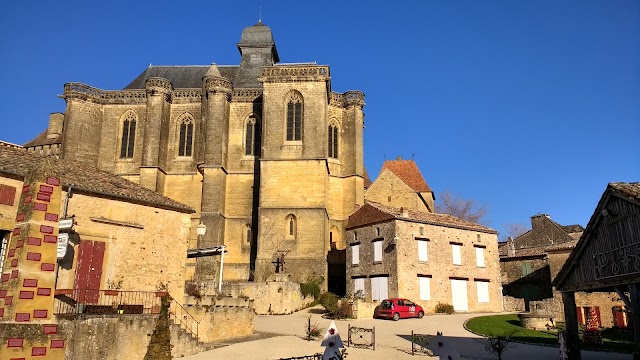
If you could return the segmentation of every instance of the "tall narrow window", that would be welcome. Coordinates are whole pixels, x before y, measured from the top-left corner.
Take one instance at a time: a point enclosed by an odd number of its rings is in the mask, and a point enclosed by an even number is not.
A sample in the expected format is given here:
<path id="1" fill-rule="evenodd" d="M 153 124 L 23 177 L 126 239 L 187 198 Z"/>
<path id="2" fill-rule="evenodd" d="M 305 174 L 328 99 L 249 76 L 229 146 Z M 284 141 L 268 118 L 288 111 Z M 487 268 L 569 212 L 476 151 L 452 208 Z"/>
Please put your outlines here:
<path id="1" fill-rule="evenodd" d="M 431 277 L 429 276 L 422 275 L 418 275 L 419 282 L 420 296 L 420 300 L 430 300 L 430 283 Z"/>
<path id="2" fill-rule="evenodd" d="M 9 236 L 10 232 L 4 232 L 0 231 L 0 274 L 3 272 L 4 268 L 4 264 L 8 246 Z"/>
<path id="3" fill-rule="evenodd" d="M 124 117 L 121 144 L 120 158 L 133 158 L 136 124 L 136 117 L 134 111 L 128 110 L 124 115 Z"/>
<path id="4" fill-rule="evenodd" d="M 352 254 L 352 265 L 358 265 L 359 263 L 360 258 L 360 254 L 359 248 L 360 250 L 360 244 L 353 244 L 352 246 L 351 244 Z"/>
<path id="5" fill-rule="evenodd" d="M 194 124 L 193 118 L 189 115 L 183 115 L 179 121 L 180 127 L 178 156 L 192 156 L 193 138 L 193 132 Z"/>
<path id="6" fill-rule="evenodd" d="M 328 156 L 331 158 L 338 158 L 338 128 L 337 126 L 333 124 L 329 126 L 328 131 Z"/>
<path id="7" fill-rule="evenodd" d="M 252 115 L 248 119 L 246 123 L 245 134 L 245 155 L 251 156 L 255 155 L 255 149 L 256 127 L 257 121 L 256 117 Z"/>
<path id="8" fill-rule="evenodd" d="M 303 102 L 301 94 L 297 92 L 292 92 L 287 99 L 286 129 L 286 141 L 302 141 L 302 130 L 303 108 Z"/>
<path id="9" fill-rule="evenodd" d="M 477 246 L 473 248 L 475 248 L 476 256 L 476 263 L 477 267 L 485 267 L 484 254 L 484 252 L 485 248 L 481 246 Z"/>
<path id="10" fill-rule="evenodd" d="M 452 243 L 451 245 L 452 249 L 452 255 L 453 265 L 461 265 L 461 244 Z"/>
<path id="11" fill-rule="evenodd" d="M 297 226 L 297 221 L 295 216 L 291 214 L 287 216 L 286 221 L 286 229 L 285 238 L 288 240 L 292 240 L 296 238 Z"/>
<path id="12" fill-rule="evenodd" d="M 428 241 L 425 239 L 419 239 L 417 240 L 418 246 L 418 261 L 421 262 L 427 262 L 428 260 Z"/>
<path id="13" fill-rule="evenodd" d="M 382 239 L 380 239 L 373 242 L 374 248 L 374 263 L 379 263 L 383 261 L 382 252 L 382 247 L 383 243 Z"/>
<path id="14" fill-rule="evenodd" d="M 251 226 L 250 224 L 246 224 L 246 241 L 247 243 L 251 243 L 252 234 L 251 230 Z"/>

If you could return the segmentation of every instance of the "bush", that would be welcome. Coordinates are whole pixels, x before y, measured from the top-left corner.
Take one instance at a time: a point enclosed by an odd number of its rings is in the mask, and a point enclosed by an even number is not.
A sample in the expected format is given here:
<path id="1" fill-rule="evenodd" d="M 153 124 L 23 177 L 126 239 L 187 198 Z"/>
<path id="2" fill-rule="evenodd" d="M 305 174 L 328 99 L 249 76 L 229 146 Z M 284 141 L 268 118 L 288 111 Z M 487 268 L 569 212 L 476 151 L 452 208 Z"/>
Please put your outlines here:
<path id="1" fill-rule="evenodd" d="M 333 314 L 333 318 L 338 319 L 343 319 L 352 318 L 353 316 L 353 308 L 352 306 L 347 299 L 342 299 L 339 304 L 337 310 L 335 314 Z"/>
<path id="2" fill-rule="evenodd" d="M 337 312 L 338 308 L 338 301 L 339 299 L 337 295 L 329 292 L 326 292 L 319 295 L 318 299 L 318 303 L 331 315 L 335 314 Z"/>
<path id="3" fill-rule="evenodd" d="M 453 305 L 445 303 L 439 303 L 435 306 L 434 311 L 435 313 L 452 314 L 454 313 L 454 309 Z"/>
<path id="4" fill-rule="evenodd" d="M 300 284 L 301 292 L 303 297 L 313 296 L 314 300 L 317 300 L 319 296 L 321 291 L 321 287 L 320 287 L 324 280 L 321 276 L 320 278 L 313 278 L 309 279 L 305 282 Z"/>
<path id="5" fill-rule="evenodd" d="M 187 282 L 185 285 L 185 291 L 188 295 L 192 296 L 198 300 L 201 300 L 203 296 L 201 284 L 193 282 Z"/>

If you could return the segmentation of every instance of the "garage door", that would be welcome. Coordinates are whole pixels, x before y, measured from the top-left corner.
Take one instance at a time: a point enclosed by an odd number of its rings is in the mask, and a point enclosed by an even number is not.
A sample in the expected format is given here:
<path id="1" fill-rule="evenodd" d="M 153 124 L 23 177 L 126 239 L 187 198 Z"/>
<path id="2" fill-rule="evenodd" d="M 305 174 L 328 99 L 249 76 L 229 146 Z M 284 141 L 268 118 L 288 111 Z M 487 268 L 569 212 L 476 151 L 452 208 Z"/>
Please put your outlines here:
<path id="1" fill-rule="evenodd" d="M 452 303 L 454 307 L 455 311 L 468 311 L 467 283 L 467 280 L 451 279 L 451 283 Z"/>

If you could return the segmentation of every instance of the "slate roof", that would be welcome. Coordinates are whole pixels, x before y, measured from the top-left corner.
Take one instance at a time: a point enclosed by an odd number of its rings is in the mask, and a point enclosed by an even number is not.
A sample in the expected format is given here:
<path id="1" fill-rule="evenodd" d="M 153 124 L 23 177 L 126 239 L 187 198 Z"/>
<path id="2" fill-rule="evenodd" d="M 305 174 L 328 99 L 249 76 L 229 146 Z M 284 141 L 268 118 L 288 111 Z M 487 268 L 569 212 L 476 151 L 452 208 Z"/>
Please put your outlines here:
<path id="1" fill-rule="evenodd" d="M 202 79 L 211 66 L 209 65 L 187 65 L 163 66 L 151 65 L 129 84 L 123 89 L 145 89 L 146 82 L 149 78 L 154 77 L 164 78 L 170 81 L 174 88 L 202 88 Z M 239 66 L 223 66 L 217 65 L 218 69 L 222 77 L 226 78 L 235 84 Z"/>
<path id="2" fill-rule="evenodd" d="M 413 190 L 417 192 L 432 192 L 421 173 L 416 163 L 412 160 L 405 160 L 399 159 L 397 160 L 388 160 L 383 163 L 380 173 L 382 173 L 385 169 L 389 169 L 392 172 Z"/>
<path id="3" fill-rule="evenodd" d="M 493 234 L 497 234 L 496 230 L 474 223 L 446 214 L 440 214 L 417 211 L 386 206 L 375 202 L 368 201 L 350 216 L 346 228 L 347 230 L 396 219 L 427 224 L 475 231 Z M 404 209 L 406 217 L 402 215 Z"/>
<path id="4" fill-rule="evenodd" d="M 40 166 L 46 160 L 51 161 L 56 168 L 60 175 L 63 186 L 68 186 L 72 185 L 75 191 L 110 197 L 129 202 L 135 203 L 187 213 L 195 213 L 194 209 L 186 205 L 168 198 L 116 175 L 86 165 L 31 153 L 23 149 L 18 149 L 0 145 L 0 173 L 16 176 L 23 177 L 32 169 Z"/>

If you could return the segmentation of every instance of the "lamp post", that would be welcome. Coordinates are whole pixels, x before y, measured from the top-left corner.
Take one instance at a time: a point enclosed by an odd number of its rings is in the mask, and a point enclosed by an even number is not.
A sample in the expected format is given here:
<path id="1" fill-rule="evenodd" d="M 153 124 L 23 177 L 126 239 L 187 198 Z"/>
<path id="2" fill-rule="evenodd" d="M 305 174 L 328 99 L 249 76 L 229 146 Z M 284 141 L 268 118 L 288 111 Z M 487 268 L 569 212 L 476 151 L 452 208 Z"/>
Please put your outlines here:
<path id="1" fill-rule="evenodd" d="M 201 243 L 201 237 L 205 235 L 207 228 L 201 221 L 200 223 L 196 228 L 196 230 L 198 238 L 197 242 L 197 247 L 200 248 L 201 246 L 200 241 Z"/>

